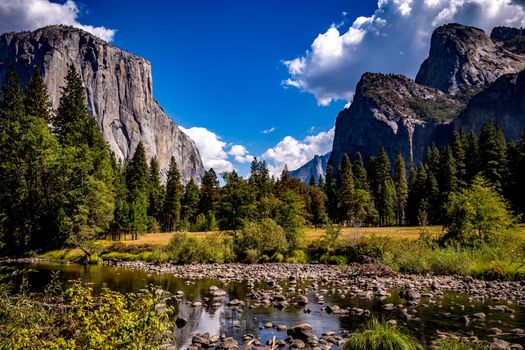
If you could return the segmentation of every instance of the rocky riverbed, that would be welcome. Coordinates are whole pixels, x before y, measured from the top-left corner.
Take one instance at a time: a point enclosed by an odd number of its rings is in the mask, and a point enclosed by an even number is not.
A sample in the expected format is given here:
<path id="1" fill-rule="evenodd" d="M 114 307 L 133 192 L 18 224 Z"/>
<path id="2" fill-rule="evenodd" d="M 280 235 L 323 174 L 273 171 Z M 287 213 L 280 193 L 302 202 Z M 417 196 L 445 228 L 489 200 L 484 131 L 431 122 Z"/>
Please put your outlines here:
<path id="1" fill-rule="evenodd" d="M 37 271 L 35 284 L 45 285 L 51 271 L 60 271 L 63 282 L 77 278 L 93 283 L 95 288 L 107 287 L 122 291 L 137 291 L 152 283 L 170 293 L 169 303 L 175 308 L 175 343 L 161 346 L 167 350 L 178 348 L 194 350 L 215 348 L 220 349 L 286 348 L 293 349 L 337 349 L 368 319 L 374 316 L 409 330 L 427 347 L 437 338 L 456 338 L 475 343 L 482 343 L 497 349 L 521 349 L 525 342 L 525 282 L 486 281 L 460 276 L 433 276 L 397 274 L 387 267 L 379 264 L 357 264 L 343 267 L 331 265 L 303 264 L 267 264 L 253 265 L 237 264 L 179 265 L 138 262 L 106 261 L 103 266 L 66 264 L 31 259 L 17 262 Z"/>

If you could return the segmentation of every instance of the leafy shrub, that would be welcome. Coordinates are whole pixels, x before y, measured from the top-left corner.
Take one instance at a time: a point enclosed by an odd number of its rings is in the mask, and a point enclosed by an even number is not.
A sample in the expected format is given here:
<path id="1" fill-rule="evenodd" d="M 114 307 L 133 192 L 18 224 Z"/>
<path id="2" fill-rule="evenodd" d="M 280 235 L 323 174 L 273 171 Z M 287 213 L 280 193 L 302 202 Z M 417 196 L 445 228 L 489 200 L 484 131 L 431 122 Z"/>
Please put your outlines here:
<path id="1" fill-rule="evenodd" d="M 397 326 L 389 324 L 385 322 L 380 322 L 376 319 L 372 319 L 366 323 L 362 330 L 352 335 L 342 348 L 345 350 L 381 350 L 385 349 L 408 350 L 422 350 L 423 348 L 417 340 L 408 334 L 401 332 Z"/>
<path id="2" fill-rule="evenodd" d="M 444 242 L 453 240 L 459 242 L 464 245 L 474 246 L 487 243 L 497 245 L 509 230 L 514 227 L 515 219 L 509 210 L 509 206 L 504 198 L 498 193 L 494 187 L 481 177 L 476 177 L 470 187 L 454 193 L 450 195 L 446 210 L 445 227 L 447 232 L 443 239 Z"/>
<path id="3" fill-rule="evenodd" d="M 0 325 L 0 349 L 7 349 L 111 349 L 158 349 L 159 344 L 170 339 L 173 325 L 170 321 L 171 308 L 162 306 L 166 297 L 152 288 L 141 294 L 123 294 L 104 288 L 99 295 L 95 295 L 92 289 L 76 280 L 65 294 L 55 288 L 46 288 L 46 295 L 38 295 L 25 292 L 10 295 L 4 284 L 0 286 L 0 318 L 4 321 Z M 58 307 L 65 304 L 67 307 Z"/>
<path id="4" fill-rule="evenodd" d="M 290 254 L 290 257 L 288 257 L 287 262 L 292 263 L 307 263 L 308 261 L 308 257 L 306 253 L 302 250 L 296 249 Z"/>
<path id="5" fill-rule="evenodd" d="M 178 233 L 173 236 L 165 250 L 165 252 L 169 257 L 170 262 L 181 264 L 196 263 L 220 263 L 231 262 L 235 260 L 235 256 L 233 250 L 233 243 L 231 239 L 221 237 L 216 234 L 212 234 L 204 240 L 189 236 L 184 233 Z"/>
<path id="6" fill-rule="evenodd" d="M 266 255 L 274 257 L 279 254 L 283 257 L 279 260 L 285 260 L 282 254 L 287 252 L 288 246 L 285 231 L 274 221 L 270 219 L 264 219 L 260 222 L 246 222 L 243 227 L 240 233 L 235 240 L 235 246 L 237 250 L 237 254 L 241 260 L 252 263 L 258 261 L 259 257 L 263 255 Z"/>

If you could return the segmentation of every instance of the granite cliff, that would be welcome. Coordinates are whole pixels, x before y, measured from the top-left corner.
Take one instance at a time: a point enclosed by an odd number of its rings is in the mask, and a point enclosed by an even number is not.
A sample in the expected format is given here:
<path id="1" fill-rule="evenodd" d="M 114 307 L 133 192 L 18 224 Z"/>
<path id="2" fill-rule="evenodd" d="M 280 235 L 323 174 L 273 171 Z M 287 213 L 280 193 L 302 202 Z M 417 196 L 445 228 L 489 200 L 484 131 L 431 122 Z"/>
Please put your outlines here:
<path id="1" fill-rule="evenodd" d="M 462 128 L 468 131 L 478 132 L 485 120 L 491 120 L 501 125 L 508 139 L 516 139 L 525 129 L 525 71 L 525 49 L 524 30 L 501 27 L 495 28 L 489 38 L 481 29 L 455 24 L 448 24 L 436 29 L 432 36 L 429 56 L 422 64 L 415 80 L 398 75 L 364 74 L 357 86 L 352 104 L 337 116 L 333 148 L 330 160 L 331 164 L 338 164 L 345 153 L 352 155 L 359 150 L 365 159 L 377 153 L 383 146 L 392 160 L 399 152 L 407 159 L 419 163 L 423 158 L 426 148 L 432 144 L 443 145 L 449 142 L 452 130 Z"/>
<path id="2" fill-rule="evenodd" d="M 31 32 L 7 33 L 0 36 L 0 83 L 4 79 L 8 66 L 14 64 L 24 85 L 36 66 L 43 72 L 53 108 L 58 106 L 60 95 L 60 88 L 63 87 L 68 65 L 74 64 L 79 72 L 85 86 L 89 113 L 95 117 L 107 143 L 118 158 L 123 159 L 132 155 L 138 143 L 143 142 L 148 158 L 157 156 L 162 172 L 168 168 L 170 158 L 174 155 L 184 182 L 192 177 L 199 182 L 204 169 L 201 158 L 193 140 L 181 131 L 175 122 L 169 118 L 153 96 L 151 64 L 143 58 L 120 49 L 78 28 L 57 25 L 45 27 Z"/>

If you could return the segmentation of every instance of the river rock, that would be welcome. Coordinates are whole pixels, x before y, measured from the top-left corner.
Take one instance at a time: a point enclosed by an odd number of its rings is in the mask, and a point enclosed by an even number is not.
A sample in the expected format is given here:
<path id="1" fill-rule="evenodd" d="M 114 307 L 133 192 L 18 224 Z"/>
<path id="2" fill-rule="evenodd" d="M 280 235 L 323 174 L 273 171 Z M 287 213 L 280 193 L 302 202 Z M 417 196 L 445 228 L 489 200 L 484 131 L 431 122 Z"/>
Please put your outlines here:
<path id="1" fill-rule="evenodd" d="M 296 325 L 287 330 L 287 334 L 293 338 L 293 339 L 297 339 L 306 340 L 313 334 L 313 328 L 310 324 L 306 323 Z"/>

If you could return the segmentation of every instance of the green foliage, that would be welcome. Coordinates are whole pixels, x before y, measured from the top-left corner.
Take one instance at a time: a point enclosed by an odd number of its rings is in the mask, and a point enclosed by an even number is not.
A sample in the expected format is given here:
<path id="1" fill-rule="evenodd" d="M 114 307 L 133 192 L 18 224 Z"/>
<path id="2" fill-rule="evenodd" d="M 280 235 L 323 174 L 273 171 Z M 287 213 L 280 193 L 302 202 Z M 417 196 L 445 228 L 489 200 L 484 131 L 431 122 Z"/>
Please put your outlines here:
<path id="1" fill-rule="evenodd" d="M 43 77 L 40 73 L 39 69 L 35 67 L 33 74 L 30 78 L 28 84 L 25 94 L 25 98 L 24 102 L 26 115 L 37 117 L 41 118 L 47 121 L 51 121 L 51 116 L 49 104 L 49 98 L 46 86 L 45 85 Z"/>
<path id="2" fill-rule="evenodd" d="M 349 156 L 345 154 L 337 170 L 337 182 L 336 186 L 337 190 L 337 197 L 339 213 L 339 219 L 342 223 L 349 224 L 353 218 L 354 190 L 354 180 Z"/>
<path id="3" fill-rule="evenodd" d="M 379 350 L 392 349 L 401 350 L 418 350 L 423 348 L 419 342 L 413 337 L 407 333 L 402 332 L 397 326 L 391 325 L 385 322 L 381 322 L 374 318 L 366 323 L 366 325 L 358 332 L 353 334 L 343 346 L 343 350 Z"/>
<path id="4" fill-rule="evenodd" d="M 476 344 L 465 341 L 450 339 L 441 339 L 443 340 L 438 340 L 432 343 L 431 348 L 433 350 L 488 350 L 489 348 L 487 345 Z"/>
<path id="5" fill-rule="evenodd" d="M 447 205 L 446 222 L 445 226 L 447 233 L 444 238 L 444 241 L 456 240 L 464 245 L 477 245 L 485 243 L 494 243 L 499 241 L 514 225 L 515 220 L 508 209 L 508 205 L 504 198 L 485 180 L 481 177 L 477 177 L 469 188 L 460 191 L 452 194 Z"/>
<path id="6" fill-rule="evenodd" d="M 0 317 L 4 321 L 0 326 L 0 348 L 11 349 L 109 349 L 122 348 L 145 349 L 157 349 L 159 344 L 170 339 L 172 325 L 169 318 L 173 310 L 169 307 L 163 306 L 165 295 L 152 288 L 141 294 L 122 294 L 104 288 L 99 295 L 95 295 L 92 289 L 78 281 L 74 281 L 72 286 L 63 294 L 56 283 L 47 287 L 44 295 L 29 294 L 26 290 L 12 295 L 3 287 L 0 302 Z"/>
<path id="7" fill-rule="evenodd" d="M 394 176 L 394 180 L 396 195 L 396 204 L 395 208 L 397 220 L 397 224 L 401 225 L 405 224 L 405 209 L 407 204 L 408 196 L 408 186 L 406 174 L 406 167 L 405 162 L 401 154 L 399 154 L 396 159 Z"/>
<path id="8" fill-rule="evenodd" d="M 288 242 L 285 232 L 281 226 L 271 219 L 264 219 L 260 222 L 246 222 L 235 239 L 235 246 L 238 251 L 237 254 L 242 260 L 248 258 L 252 261 L 257 259 L 263 255 L 272 256 L 278 253 L 282 254 L 288 252 Z M 250 254 L 246 254 L 249 250 Z"/>
<path id="9" fill-rule="evenodd" d="M 221 263 L 234 262 L 235 256 L 233 249 L 233 243 L 232 239 L 215 234 L 210 236 L 203 240 L 191 237 L 184 233 L 177 233 L 172 238 L 165 251 L 169 257 L 170 262 L 179 264 L 194 263 Z"/>
<path id="10" fill-rule="evenodd" d="M 300 247 L 301 236 L 303 231 L 302 230 L 306 223 L 305 214 L 304 203 L 301 198 L 295 191 L 288 190 L 282 194 L 280 199 L 281 201 L 280 207 L 277 216 L 276 221 L 284 230 L 288 244 L 288 247 L 291 251 Z"/>
<path id="11" fill-rule="evenodd" d="M 164 201 L 163 218 L 164 222 L 163 227 L 164 231 L 170 232 L 176 230 L 180 224 L 181 199 L 183 193 L 183 189 L 181 181 L 181 177 L 174 157 L 171 157 L 170 163 L 167 176 L 166 193 Z"/>
<path id="12" fill-rule="evenodd" d="M 16 72 L 15 66 L 11 65 L 8 70 L 0 91 L 0 116 L 10 121 L 16 121 L 21 119 L 25 114 L 25 110 L 23 101 L 24 97 L 19 78 Z"/>
<path id="13" fill-rule="evenodd" d="M 221 194 L 218 211 L 218 214 L 220 218 L 220 228 L 227 230 L 235 230 L 240 228 L 243 226 L 244 220 L 253 219 L 255 215 L 255 193 L 249 185 L 247 181 L 240 176 L 234 171 L 222 174 L 225 184 L 221 190 Z"/>
<path id="14" fill-rule="evenodd" d="M 191 223 L 195 222 L 198 210 L 199 200 L 199 189 L 192 177 L 185 187 L 184 192 L 181 203 L 181 213 L 182 217 L 186 219 Z"/>

